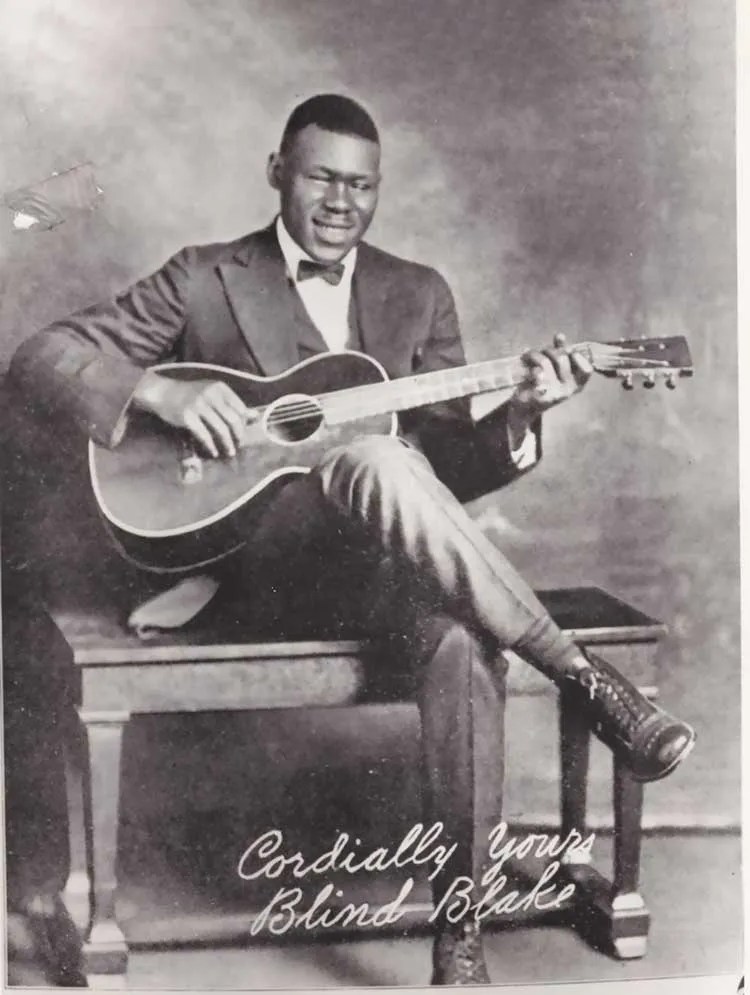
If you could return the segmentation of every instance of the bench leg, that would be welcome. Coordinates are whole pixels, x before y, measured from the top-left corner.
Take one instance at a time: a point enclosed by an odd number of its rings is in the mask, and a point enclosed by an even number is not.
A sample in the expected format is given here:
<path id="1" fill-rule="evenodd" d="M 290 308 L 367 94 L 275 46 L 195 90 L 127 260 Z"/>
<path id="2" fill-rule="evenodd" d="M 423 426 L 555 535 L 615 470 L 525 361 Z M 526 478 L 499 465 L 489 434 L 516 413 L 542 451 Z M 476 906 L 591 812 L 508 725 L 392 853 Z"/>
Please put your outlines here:
<path id="1" fill-rule="evenodd" d="M 576 885 L 575 905 L 576 927 L 581 935 L 596 948 L 609 951 L 621 959 L 639 958 L 645 954 L 649 924 L 649 914 L 638 891 L 643 797 L 643 786 L 632 778 L 624 765 L 615 760 L 613 765 L 614 849 L 614 883 L 608 880 L 591 866 L 589 855 L 576 855 L 562 866 L 563 876 Z M 586 836 L 586 802 L 590 741 L 588 721 L 577 707 L 561 693 L 560 702 L 561 818 L 563 835 L 575 830 Z"/>
<path id="2" fill-rule="evenodd" d="M 639 891 L 639 882 L 643 800 L 643 785 L 632 778 L 626 768 L 619 761 L 614 761 L 614 777 L 613 800 L 615 827 L 614 848 L 614 879 L 612 895 L 611 942 L 617 956 L 623 959 L 642 957 L 646 954 L 650 917 Z"/>
<path id="3" fill-rule="evenodd" d="M 68 811 L 69 855 L 69 872 L 63 893 L 63 899 L 79 931 L 85 934 L 90 926 L 91 912 L 90 876 L 88 862 L 90 850 L 87 828 L 90 823 L 90 813 L 88 809 L 89 788 L 87 778 L 87 764 L 85 756 L 82 730 L 78 724 L 68 734 L 65 750 L 65 774 Z"/>
<path id="4" fill-rule="evenodd" d="M 126 941 L 115 916 L 117 835 L 119 816 L 120 775 L 121 746 L 124 728 L 129 718 L 129 713 L 104 713 L 82 712 L 81 717 L 86 727 L 88 742 L 90 771 L 92 904 L 91 926 L 83 949 L 87 976 L 107 976 L 111 982 L 120 977 L 123 983 L 127 966 L 128 952 Z"/>
<path id="5" fill-rule="evenodd" d="M 561 769 L 561 816 L 562 832 L 564 836 L 574 830 L 584 835 L 586 827 L 587 784 L 588 780 L 590 746 L 590 730 L 586 718 L 575 705 L 570 703 L 566 695 L 561 691 L 559 706 L 560 759 Z"/>

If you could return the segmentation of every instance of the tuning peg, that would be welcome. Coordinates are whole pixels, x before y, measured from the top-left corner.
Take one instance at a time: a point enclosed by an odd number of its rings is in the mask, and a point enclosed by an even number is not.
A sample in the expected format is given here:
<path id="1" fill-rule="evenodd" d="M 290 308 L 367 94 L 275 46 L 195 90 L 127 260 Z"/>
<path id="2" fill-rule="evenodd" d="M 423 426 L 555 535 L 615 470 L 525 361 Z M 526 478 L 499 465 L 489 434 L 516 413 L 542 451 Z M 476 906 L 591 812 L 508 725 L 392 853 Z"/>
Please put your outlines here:
<path id="1" fill-rule="evenodd" d="M 622 389 L 629 390 L 633 390 L 634 386 L 632 373 L 628 372 L 621 374 Z"/>
<path id="2" fill-rule="evenodd" d="M 643 377 L 643 384 L 644 388 L 648 389 L 652 389 L 655 385 L 655 378 L 653 373 L 646 373 Z"/>

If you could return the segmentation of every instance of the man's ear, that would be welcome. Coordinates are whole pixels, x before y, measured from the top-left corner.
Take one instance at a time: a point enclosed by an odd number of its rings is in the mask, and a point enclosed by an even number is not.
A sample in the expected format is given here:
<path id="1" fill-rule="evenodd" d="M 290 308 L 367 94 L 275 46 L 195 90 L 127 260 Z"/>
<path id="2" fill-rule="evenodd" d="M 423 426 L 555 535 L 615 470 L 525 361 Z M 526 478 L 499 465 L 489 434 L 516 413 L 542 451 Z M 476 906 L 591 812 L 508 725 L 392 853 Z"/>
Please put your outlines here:
<path id="1" fill-rule="evenodd" d="M 269 156 L 266 169 L 266 173 L 269 184 L 274 190 L 279 190 L 281 185 L 281 177 L 282 161 L 281 156 L 277 153 L 271 153 Z"/>

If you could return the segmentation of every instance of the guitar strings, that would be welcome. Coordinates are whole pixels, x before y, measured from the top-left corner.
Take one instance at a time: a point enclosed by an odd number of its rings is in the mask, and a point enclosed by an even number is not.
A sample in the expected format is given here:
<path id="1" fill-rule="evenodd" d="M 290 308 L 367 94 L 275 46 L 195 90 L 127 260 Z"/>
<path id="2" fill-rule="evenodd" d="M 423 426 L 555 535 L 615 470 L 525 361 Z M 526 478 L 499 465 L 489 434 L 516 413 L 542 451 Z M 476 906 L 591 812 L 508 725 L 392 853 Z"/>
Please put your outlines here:
<path id="1" fill-rule="evenodd" d="M 361 406 L 361 401 L 352 402 L 348 400 L 341 399 L 331 400 L 331 395 L 323 395 L 318 399 L 308 402 L 296 402 L 286 405 L 281 403 L 268 417 L 266 423 L 276 425 L 321 416 L 325 417 L 326 411 L 342 416 L 351 412 L 356 412 Z M 411 388 L 409 392 L 410 398 L 415 400 L 414 407 L 419 406 L 418 401 L 425 396 L 434 396 L 435 388 L 431 386 L 422 388 Z M 462 395 L 452 389 L 443 397 L 436 397 L 435 401 L 454 399 Z M 389 401 L 385 411 L 389 411 L 393 401 Z M 500 389 L 495 387 L 488 387 L 487 390 Z M 373 413 L 385 413 L 377 411 Z"/>
<path id="2" fill-rule="evenodd" d="M 394 386 L 398 384 L 402 393 L 406 391 L 415 398 L 447 390 L 445 396 L 437 396 L 436 400 L 450 400 L 460 396 L 450 382 L 462 379 L 473 388 L 482 386 L 482 377 L 473 375 L 466 377 L 463 368 L 451 368 L 420 375 L 435 381 L 418 385 L 399 384 L 397 380 L 388 380 L 346 388 L 313 397 L 309 400 L 302 400 L 279 405 L 269 416 L 267 420 L 269 424 L 279 424 L 321 415 L 323 407 L 340 414 L 348 409 L 355 411 L 361 403 L 361 393 L 370 389 L 374 394 L 383 387 L 390 393 L 394 393 Z M 518 360 L 514 358 L 489 361 L 493 370 L 517 366 Z M 515 380 L 498 383 L 487 383 L 486 391 L 512 386 L 519 381 Z"/>
<path id="3" fill-rule="evenodd" d="M 355 399 L 352 395 L 360 394 L 368 388 L 372 388 L 374 392 L 379 388 L 388 386 L 391 390 L 398 380 L 392 380 L 346 388 L 306 400 L 302 400 L 279 405 L 268 417 L 267 424 L 274 425 L 289 423 L 324 416 L 326 408 L 340 416 L 350 417 L 349 412 L 356 412 L 362 400 L 352 403 Z M 615 357 L 611 365 L 605 362 L 601 366 L 610 370 L 616 370 L 630 364 L 636 367 L 650 366 L 662 368 L 670 364 L 663 361 L 646 359 L 639 357 L 621 357 Z M 423 386 L 404 387 L 415 400 L 426 394 L 433 394 L 437 385 L 427 384 Z M 445 398 L 436 397 L 436 401 L 454 399 L 460 396 L 451 389 Z M 487 386 L 488 391 L 514 385 L 507 384 Z M 448 372 L 456 377 L 455 368 L 448 371 L 433 371 L 437 374 Z M 481 379 L 473 381 L 475 386 L 481 386 Z M 377 410 L 374 414 L 387 413 L 390 409 L 386 407 L 385 412 Z"/>

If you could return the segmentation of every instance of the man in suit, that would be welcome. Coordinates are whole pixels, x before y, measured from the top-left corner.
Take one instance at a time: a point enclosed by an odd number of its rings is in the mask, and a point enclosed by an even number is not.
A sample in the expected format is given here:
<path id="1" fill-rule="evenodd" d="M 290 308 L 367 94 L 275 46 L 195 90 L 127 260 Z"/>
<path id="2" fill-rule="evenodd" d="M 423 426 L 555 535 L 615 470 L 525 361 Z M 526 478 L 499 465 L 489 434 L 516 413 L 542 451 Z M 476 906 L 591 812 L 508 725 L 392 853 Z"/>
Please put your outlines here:
<path id="1" fill-rule="evenodd" d="M 559 630 L 525 582 L 467 514 L 461 503 L 500 488 L 531 468 L 541 457 L 541 415 L 583 388 L 591 372 L 588 362 L 557 339 L 553 348 L 526 356 L 527 380 L 488 415 L 476 421 L 464 401 L 437 404 L 402 414 L 399 437 L 365 437 L 331 449 L 309 475 L 288 483 L 253 528 L 245 550 L 222 568 L 225 580 L 217 611 L 252 618 L 282 635 L 324 629 L 383 637 L 417 668 L 423 740 L 423 779 L 427 822 L 444 824 L 443 840 L 456 843 L 454 858 L 432 884 L 437 905 L 460 874 L 479 884 L 487 859 L 488 832 L 500 819 L 503 773 L 503 674 L 497 651 L 510 647 L 556 683 L 577 690 L 598 735 L 627 760 L 636 777 L 650 781 L 667 775 L 689 753 L 694 731 L 649 703 L 606 662 L 587 657 Z M 436 270 L 392 256 L 363 241 L 377 205 L 380 176 L 380 141 L 374 122 L 362 107 L 345 97 L 320 94 L 297 107 L 288 121 L 278 150 L 268 161 L 268 181 L 279 194 L 280 212 L 270 227 L 227 244 L 186 248 L 116 299 L 57 323 L 22 344 L 11 365 L 11 378 L 26 407 L 44 416 L 65 410 L 93 440 L 115 447 L 126 430 L 130 411 L 140 409 L 190 433 L 208 457 L 233 457 L 249 420 L 256 417 L 226 384 L 210 379 L 182 383 L 147 369 L 165 359 L 219 364 L 270 377 L 317 353 L 355 348 L 376 358 L 393 378 L 463 365 L 464 356 L 452 293 Z M 446 909 L 436 923 L 432 980 L 436 985 L 488 982 L 478 927 L 469 916 L 451 916 Z"/>

